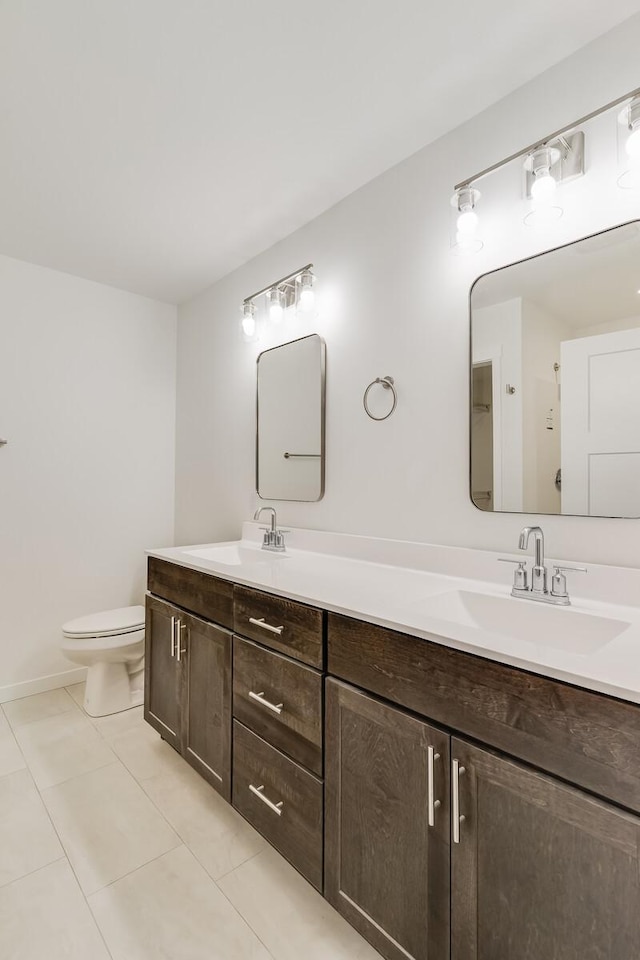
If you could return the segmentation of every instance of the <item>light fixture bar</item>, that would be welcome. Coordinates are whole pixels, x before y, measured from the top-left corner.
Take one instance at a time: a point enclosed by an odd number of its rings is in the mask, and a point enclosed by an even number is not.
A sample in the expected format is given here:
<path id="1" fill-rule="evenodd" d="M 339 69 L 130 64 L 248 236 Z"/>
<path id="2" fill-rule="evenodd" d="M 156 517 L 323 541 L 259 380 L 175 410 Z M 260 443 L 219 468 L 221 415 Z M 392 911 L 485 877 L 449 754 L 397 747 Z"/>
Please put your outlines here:
<path id="1" fill-rule="evenodd" d="M 583 124 L 628 100 L 640 95 L 640 87 L 626 94 L 591 112 L 535 142 L 519 150 L 506 158 L 499 161 L 455 185 L 454 190 L 459 190 L 469 186 L 511 162 L 528 154 L 546 145 L 551 141 L 559 138 L 572 129 Z"/>
<path id="2" fill-rule="evenodd" d="M 293 280 L 301 274 L 313 269 L 313 264 L 311 263 L 301 267 L 284 277 L 274 282 L 272 282 L 260 290 L 245 298 L 244 299 L 243 303 L 247 303 L 266 293 L 273 288 L 277 288 Z"/>

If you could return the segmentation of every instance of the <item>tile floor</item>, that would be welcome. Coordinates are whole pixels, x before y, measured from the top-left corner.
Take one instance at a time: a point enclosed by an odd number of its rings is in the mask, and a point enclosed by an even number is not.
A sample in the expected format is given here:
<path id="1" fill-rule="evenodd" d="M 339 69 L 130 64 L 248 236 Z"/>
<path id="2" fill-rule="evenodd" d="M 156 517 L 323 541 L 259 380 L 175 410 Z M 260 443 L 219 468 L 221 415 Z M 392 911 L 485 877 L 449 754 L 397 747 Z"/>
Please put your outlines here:
<path id="1" fill-rule="evenodd" d="M 82 711 L 83 684 L 3 704 L 0 710 L 0 957 L 4 960 L 219 960 L 380 960 L 379 955 L 230 807 L 142 720 L 142 708 L 94 721 Z"/>

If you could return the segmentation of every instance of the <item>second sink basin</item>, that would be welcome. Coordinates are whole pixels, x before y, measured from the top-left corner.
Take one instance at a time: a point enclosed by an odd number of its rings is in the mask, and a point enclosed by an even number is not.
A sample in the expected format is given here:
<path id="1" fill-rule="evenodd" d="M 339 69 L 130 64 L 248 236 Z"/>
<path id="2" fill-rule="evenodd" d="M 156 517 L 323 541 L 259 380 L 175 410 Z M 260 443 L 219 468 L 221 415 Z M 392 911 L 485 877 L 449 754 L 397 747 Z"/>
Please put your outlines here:
<path id="1" fill-rule="evenodd" d="M 433 617 L 465 626 L 470 626 L 497 635 L 543 647 L 549 647 L 574 654 L 585 655 L 595 652 L 616 638 L 629 626 L 629 622 L 577 612 L 572 608 L 548 606 L 539 602 L 465 591 L 451 591 L 427 598 L 423 610 Z"/>

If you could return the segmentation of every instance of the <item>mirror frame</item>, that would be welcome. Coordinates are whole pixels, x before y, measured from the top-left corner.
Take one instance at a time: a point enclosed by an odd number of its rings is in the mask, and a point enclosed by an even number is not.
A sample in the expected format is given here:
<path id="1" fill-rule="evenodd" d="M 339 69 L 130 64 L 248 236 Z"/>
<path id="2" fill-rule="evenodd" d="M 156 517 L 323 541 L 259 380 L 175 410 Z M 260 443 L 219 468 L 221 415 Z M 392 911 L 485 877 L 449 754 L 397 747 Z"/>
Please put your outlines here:
<path id="1" fill-rule="evenodd" d="M 314 333 L 274 346 L 263 351 L 256 357 L 256 422 L 255 445 L 255 486 L 257 495 L 260 500 L 282 502 L 311 503 L 318 502 L 324 497 L 325 491 L 326 456 L 326 343 L 323 337 L 318 334 Z M 320 418 L 320 470 L 320 491 L 318 497 L 312 500 L 307 499 L 303 500 L 287 498 L 264 498 L 259 491 L 259 404 L 258 367 L 260 359 L 266 354 L 291 344 L 298 343 L 316 336 L 320 345 L 320 401 L 321 405 Z"/>
<path id="2" fill-rule="evenodd" d="M 468 294 L 469 335 L 468 372 L 468 428 L 469 432 L 468 441 L 468 494 L 470 501 L 476 510 L 485 515 L 544 516 L 567 518 L 574 517 L 582 519 L 638 520 L 640 517 L 609 517 L 578 514 L 527 513 L 523 511 L 502 510 L 498 511 L 487 511 L 478 506 L 473 498 L 472 455 L 472 449 L 473 411 L 472 407 L 473 385 L 473 333 L 472 324 L 473 320 L 472 299 L 474 289 L 481 280 L 488 276 L 574 245 L 583 241 L 595 238 L 634 224 L 640 226 L 640 218 L 635 218 L 577 238 L 569 242 L 558 245 L 512 262 L 507 263 L 481 274 L 473 281 Z"/>

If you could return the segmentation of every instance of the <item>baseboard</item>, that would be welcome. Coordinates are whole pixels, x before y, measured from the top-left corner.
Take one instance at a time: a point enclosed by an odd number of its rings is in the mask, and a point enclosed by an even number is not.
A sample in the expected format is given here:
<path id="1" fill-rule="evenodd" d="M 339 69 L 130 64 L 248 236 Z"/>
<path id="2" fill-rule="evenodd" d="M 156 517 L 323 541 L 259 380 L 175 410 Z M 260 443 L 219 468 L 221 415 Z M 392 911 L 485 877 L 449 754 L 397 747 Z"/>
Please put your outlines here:
<path id="1" fill-rule="evenodd" d="M 15 684 L 0 687 L 0 703 L 7 702 L 85 681 L 87 667 L 79 667 L 67 671 Z"/>

